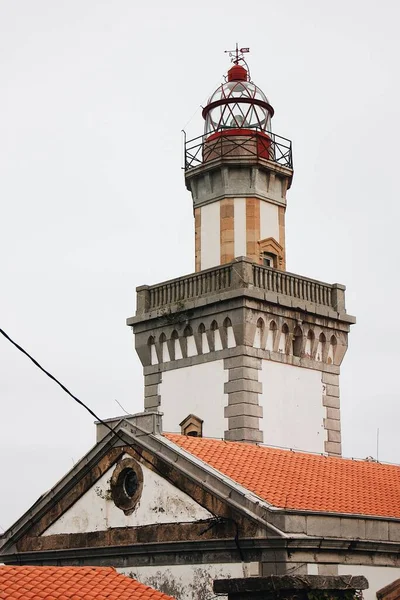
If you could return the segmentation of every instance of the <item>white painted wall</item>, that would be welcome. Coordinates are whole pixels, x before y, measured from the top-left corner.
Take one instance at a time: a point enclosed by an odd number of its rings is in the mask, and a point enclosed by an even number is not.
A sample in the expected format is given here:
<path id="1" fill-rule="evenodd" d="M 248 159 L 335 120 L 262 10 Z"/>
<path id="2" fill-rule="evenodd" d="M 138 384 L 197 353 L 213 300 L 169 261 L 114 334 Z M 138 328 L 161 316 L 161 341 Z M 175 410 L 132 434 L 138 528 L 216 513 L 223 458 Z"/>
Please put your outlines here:
<path id="1" fill-rule="evenodd" d="M 175 360 L 182 359 L 183 357 L 179 339 L 177 337 L 174 342 L 175 358 Z"/>
<path id="2" fill-rule="evenodd" d="M 202 347 L 202 353 L 205 354 L 210 352 L 210 350 L 207 336 L 206 332 L 203 332 L 201 335 Z"/>
<path id="3" fill-rule="evenodd" d="M 246 256 L 247 253 L 246 248 L 246 198 L 234 198 L 234 253 L 235 257 Z"/>
<path id="4" fill-rule="evenodd" d="M 230 348 L 236 347 L 236 342 L 233 328 L 232 326 L 228 326 L 226 330 L 227 336 L 227 347 Z"/>
<path id="5" fill-rule="evenodd" d="M 168 362 L 171 360 L 170 357 L 168 345 L 167 341 L 163 341 L 165 342 L 162 342 L 162 361 L 164 362 Z"/>
<path id="6" fill-rule="evenodd" d="M 220 265 L 220 202 L 214 202 L 212 203 L 201 207 L 201 270 Z"/>
<path id="7" fill-rule="evenodd" d="M 259 326 L 257 326 L 253 345 L 255 349 L 256 348 L 261 348 L 262 332 L 262 328 Z"/>
<path id="8" fill-rule="evenodd" d="M 273 237 L 280 244 L 279 235 L 279 227 L 278 206 L 274 205 L 260 199 L 260 239 L 262 240 L 269 237 Z"/>
<path id="9" fill-rule="evenodd" d="M 197 349 L 194 336 L 190 335 L 191 336 L 187 336 L 186 341 L 187 339 L 187 356 L 189 357 L 198 355 L 197 354 Z"/>
<path id="10" fill-rule="evenodd" d="M 321 453 L 325 451 L 324 446 L 326 435 L 323 424 L 325 412 L 322 402 L 322 385 L 320 372 L 285 364 L 263 360 L 260 378 L 262 385 L 262 391 L 260 403 L 263 407 L 263 414 L 262 425 L 264 432 L 264 444 L 273 445 Z"/>
<path id="11" fill-rule="evenodd" d="M 224 432 L 228 428 L 227 421 L 224 416 L 224 408 L 227 404 L 228 396 L 224 392 L 224 384 L 228 379 L 228 371 L 223 368 L 223 359 L 163 372 L 162 377 L 162 382 L 159 387 L 159 392 L 161 396 L 161 404 L 160 409 L 163 414 L 163 431 L 168 432 L 180 432 L 179 424 L 191 413 L 203 419 L 203 436 L 208 437 L 214 437 L 223 438 Z"/>
<path id="12" fill-rule="evenodd" d="M 111 468 L 68 510 L 51 526 L 42 534 L 45 536 L 63 533 L 78 533 L 105 530 L 111 527 L 141 526 L 160 523 L 183 522 L 191 522 L 212 517 L 213 515 L 163 478 L 146 467 L 142 465 L 143 475 L 143 488 L 142 495 L 133 513 L 127 516 L 114 503 L 109 495 L 110 481 L 115 465 Z"/>
<path id="13" fill-rule="evenodd" d="M 400 578 L 400 568 L 380 566 L 347 565 L 346 565 L 338 565 L 338 575 L 362 575 L 366 577 L 369 583 L 369 589 L 363 591 L 364 600 L 376 600 L 376 592 L 391 583 Z"/>
<path id="14" fill-rule="evenodd" d="M 194 564 L 140 567 L 132 567 L 118 568 L 117 571 L 138 580 L 145 585 L 149 585 L 180 600 L 215 600 L 215 594 L 213 591 L 213 579 L 237 578 L 250 576 L 253 563 L 244 564 L 240 563 L 232 563 L 206 564 Z M 218 598 L 224 599 L 227 596 L 218 596 Z"/>
<path id="15" fill-rule="evenodd" d="M 223 347 L 220 333 L 219 329 L 215 329 L 214 332 L 214 347 L 215 351 L 218 351 L 223 349 Z"/>
<path id="16" fill-rule="evenodd" d="M 150 346 L 151 356 L 151 364 L 153 365 L 158 364 L 158 358 L 157 356 L 155 344 L 151 344 Z"/>

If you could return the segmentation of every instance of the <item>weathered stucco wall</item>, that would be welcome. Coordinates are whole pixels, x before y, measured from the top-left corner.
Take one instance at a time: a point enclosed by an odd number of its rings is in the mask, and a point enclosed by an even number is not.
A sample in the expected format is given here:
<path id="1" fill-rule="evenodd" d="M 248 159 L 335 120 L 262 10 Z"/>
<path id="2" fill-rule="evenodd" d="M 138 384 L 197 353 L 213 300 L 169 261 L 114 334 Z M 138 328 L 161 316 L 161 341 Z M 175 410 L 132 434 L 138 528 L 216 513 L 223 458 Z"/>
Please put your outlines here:
<path id="1" fill-rule="evenodd" d="M 338 565 L 338 575 L 364 575 L 367 579 L 369 583 L 369 589 L 365 590 L 363 593 L 364 600 L 376 600 L 376 592 L 385 586 L 400 578 L 400 568 L 384 566 L 345 565 Z"/>
<path id="2" fill-rule="evenodd" d="M 228 373 L 224 368 L 223 359 L 206 363 L 194 365 L 164 372 L 162 376 L 162 382 L 159 387 L 161 398 L 160 410 L 164 413 L 163 420 L 163 431 L 168 432 L 175 432 L 180 433 L 180 423 L 190 414 L 194 414 L 204 421 L 203 426 L 203 436 L 221 438 L 227 428 L 227 420 L 224 416 L 224 408 L 228 402 L 228 396 L 224 392 L 224 384 L 228 379 Z"/>
<path id="3" fill-rule="evenodd" d="M 167 481 L 146 467 L 141 464 L 143 472 L 143 487 L 142 494 L 133 513 L 128 516 L 114 504 L 110 494 L 110 480 L 113 472 L 114 466 L 105 473 L 90 490 L 83 495 L 72 507 L 44 532 L 44 536 L 63 533 L 81 533 L 105 530 L 109 528 L 133 526 L 134 527 L 160 523 L 169 523 L 192 522 L 213 517 L 211 513 L 195 502 L 186 494 L 174 487 Z"/>
<path id="4" fill-rule="evenodd" d="M 264 442 L 269 445 L 278 446 L 321 453 L 325 451 L 324 443 L 326 439 L 326 432 L 324 428 L 325 411 L 322 401 L 323 392 L 321 378 L 321 372 L 271 361 L 263 360 L 260 378 L 262 385 L 262 392 L 260 402 L 263 408 L 263 416 L 262 425 L 264 433 Z"/>
<path id="5" fill-rule="evenodd" d="M 246 577 L 255 573 L 251 573 L 252 563 L 242 566 L 242 563 L 227 563 L 223 564 L 206 564 L 141 567 L 119 568 L 119 572 L 132 577 L 165 593 L 173 596 L 178 600 L 211 600 L 215 598 L 215 594 L 212 587 L 214 579 L 222 578 L 241 577 Z M 219 596 L 219 598 L 225 598 L 225 596 Z"/>

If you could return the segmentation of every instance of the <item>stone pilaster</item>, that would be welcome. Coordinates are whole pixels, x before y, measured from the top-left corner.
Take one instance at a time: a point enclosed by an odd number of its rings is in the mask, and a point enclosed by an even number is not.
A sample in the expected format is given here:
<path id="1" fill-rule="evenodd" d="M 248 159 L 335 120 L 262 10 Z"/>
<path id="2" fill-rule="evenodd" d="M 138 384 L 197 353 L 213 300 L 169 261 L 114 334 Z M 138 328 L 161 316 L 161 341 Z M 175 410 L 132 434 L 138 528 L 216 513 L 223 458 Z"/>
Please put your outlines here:
<path id="1" fill-rule="evenodd" d="M 162 380 L 162 376 L 161 372 L 153 374 L 144 375 L 144 407 L 146 411 L 153 410 L 157 409 L 160 405 L 161 401 L 161 398 L 159 394 L 159 386 Z"/>
<path id="2" fill-rule="evenodd" d="M 228 429 L 225 433 L 225 439 L 233 441 L 263 442 L 263 434 L 260 428 L 260 418 L 262 418 L 262 408 L 259 404 L 259 396 L 262 392 L 262 383 L 258 381 L 258 376 L 261 369 L 261 359 L 245 355 L 242 355 L 224 359 L 224 367 L 229 373 L 228 380 L 225 384 L 225 393 L 228 394 L 228 404 L 225 408 L 225 412 L 224 416 L 228 419 Z"/>
<path id="3" fill-rule="evenodd" d="M 325 442 L 325 451 L 330 455 L 341 456 L 342 452 L 341 445 L 341 433 L 340 410 L 339 376 L 340 375 L 322 372 L 323 402 L 326 412 L 326 416 L 324 419 L 324 427 L 327 432 L 327 439 Z"/>

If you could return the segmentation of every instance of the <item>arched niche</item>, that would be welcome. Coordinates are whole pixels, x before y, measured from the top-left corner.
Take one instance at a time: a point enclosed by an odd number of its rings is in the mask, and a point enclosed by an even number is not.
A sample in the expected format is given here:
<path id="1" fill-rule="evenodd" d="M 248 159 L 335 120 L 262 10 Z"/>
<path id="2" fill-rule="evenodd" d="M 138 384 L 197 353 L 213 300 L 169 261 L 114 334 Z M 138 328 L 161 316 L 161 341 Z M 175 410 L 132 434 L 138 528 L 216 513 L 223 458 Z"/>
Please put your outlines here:
<path id="1" fill-rule="evenodd" d="M 326 337 L 324 333 L 321 333 L 319 336 L 318 341 L 315 358 L 315 360 L 319 362 L 323 362 L 325 355 L 326 341 Z"/>
<path id="2" fill-rule="evenodd" d="M 150 363 L 151 365 L 155 365 L 159 363 L 155 344 L 155 338 L 151 335 L 148 340 L 149 351 L 150 355 Z"/>
<path id="3" fill-rule="evenodd" d="M 285 322 L 282 326 L 280 334 L 278 349 L 279 352 L 284 354 L 287 352 L 287 348 L 289 335 L 289 330 L 288 326 Z"/>
<path id="4" fill-rule="evenodd" d="M 227 348 L 231 348 L 236 347 L 236 342 L 234 333 L 231 321 L 229 317 L 226 317 L 223 323 L 223 326 L 225 330 L 226 338 L 226 342 Z"/>
<path id="5" fill-rule="evenodd" d="M 307 358 L 311 358 L 312 357 L 314 342 L 315 337 L 314 332 L 310 329 L 309 329 L 306 340 L 304 353 Z"/>
<path id="6" fill-rule="evenodd" d="M 336 335 L 332 335 L 330 339 L 329 347 L 328 351 L 327 362 L 329 364 L 334 364 L 335 357 L 337 344 L 337 340 L 335 336 Z"/>
<path id="7" fill-rule="evenodd" d="M 223 349 L 221 337 L 218 326 L 217 322 L 214 320 L 211 324 L 211 330 L 213 333 L 213 335 L 214 351 L 218 351 Z"/>
<path id="8" fill-rule="evenodd" d="M 187 325 L 184 330 L 184 336 L 186 339 L 187 355 L 188 357 L 195 356 L 198 354 L 192 328 L 190 325 Z"/>
<path id="9" fill-rule="evenodd" d="M 262 348 L 263 346 L 263 342 L 265 325 L 264 320 L 260 317 L 257 322 L 254 340 L 253 344 L 254 348 Z"/>
<path id="10" fill-rule="evenodd" d="M 210 352 L 210 349 L 205 326 L 202 322 L 199 326 L 198 331 L 200 339 L 201 345 L 201 351 L 204 355 L 205 354 Z"/>
<path id="11" fill-rule="evenodd" d="M 302 356 L 301 355 L 303 340 L 303 334 L 302 330 L 300 326 L 296 326 L 295 330 L 294 331 L 292 345 L 293 343 L 293 355 L 298 357 Z"/>
<path id="12" fill-rule="evenodd" d="M 266 350 L 273 351 L 274 351 L 275 341 L 277 333 L 277 325 L 275 321 L 271 320 L 268 327 L 266 343 Z"/>
<path id="13" fill-rule="evenodd" d="M 165 334 L 163 331 L 160 336 L 159 340 L 161 351 L 161 361 L 164 362 L 168 362 L 171 360 L 168 345 L 167 339 Z"/>
<path id="14" fill-rule="evenodd" d="M 171 335 L 171 339 L 173 342 L 174 356 L 174 360 L 178 360 L 183 358 L 182 351 L 180 343 L 178 331 L 174 330 Z"/>

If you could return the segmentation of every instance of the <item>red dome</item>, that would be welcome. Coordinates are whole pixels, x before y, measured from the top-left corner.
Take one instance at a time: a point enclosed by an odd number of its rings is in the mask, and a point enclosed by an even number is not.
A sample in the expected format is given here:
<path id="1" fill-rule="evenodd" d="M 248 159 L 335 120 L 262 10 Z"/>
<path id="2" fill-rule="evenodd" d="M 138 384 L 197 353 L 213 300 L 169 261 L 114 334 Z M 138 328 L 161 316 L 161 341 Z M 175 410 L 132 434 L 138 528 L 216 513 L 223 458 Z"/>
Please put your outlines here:
<path id="1" fill-rule="evenodd" d="M 229 82 L 234 81 L 247 81 L 248 79 L 248 74 L 245 68 L 239 64 L 235 64 L 229 69 L 228 74 L 228 80 Z"/>

